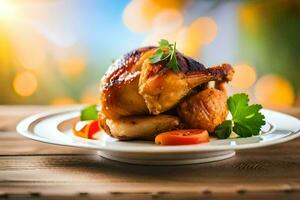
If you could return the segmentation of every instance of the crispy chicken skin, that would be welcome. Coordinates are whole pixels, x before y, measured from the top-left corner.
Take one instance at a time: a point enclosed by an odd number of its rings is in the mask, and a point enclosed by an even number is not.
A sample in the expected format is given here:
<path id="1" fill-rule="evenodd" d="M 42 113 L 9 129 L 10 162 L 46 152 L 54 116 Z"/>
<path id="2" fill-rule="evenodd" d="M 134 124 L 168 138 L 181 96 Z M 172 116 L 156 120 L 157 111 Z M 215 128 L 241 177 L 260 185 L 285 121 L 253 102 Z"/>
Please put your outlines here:
<path id="1" fill-rule="evenodd" d="M 166 63 L 150 64 L 148 58 L 154 53 L 155 47 L 147 47 L 135 50 L 127 54 L 115 62 L 108 70 L 108 71 L 102 79 L 100 85 L 100 90 L 101 94 L 100 99 L 102 105 L 101 110 L 107 117 L 114 118 L 122 116 L 127 116 L 147 114 L 152 114 L 157 115 L 170 109 L 178 104 L 182 98 L 186 96 L 194 87 L 210 81 L 231 81 L 234 72 L 231 66 L 228 64 L 206 68 L 200 63 L 177 52 L 177 59 L 181 69 L 179 72 L 175 72 L 165 66 Z"/>
<path id="2" fill-rule="evenodd" d="M 166 67 L 166 62 L 160 62 L 156 64 L 150 64 L 148 58 L 155 53 L 156 47 L 146 47 L 134 50 L 126 54 L 111 65 L 102 79 L 100 83 L 100 110 L 99 121 L 102 128 L 109 134 L 114 137 L 124 140 L 139 138 L 151 138 L 158 133 L 168 130 L 176 129 L 180 123 L 178 116 L 173 116 L 162 114 L 174 108 L 199 85 L 207 83 L 211 81 L 224 82 L 230 81 L 234 73 L 233 69 L 229 64 L 225 64 L 209 68 L 205 68 L 202 64 L 177 52 L 176 57 L 181 71 L 175 72 Z M 182 115 L 183 121 L 185 118 L 184 113 Z M 133 118 L 136 123 L 131 123 Z"/>
<path id="3" fill-rule="evenodd" d="M 217 126 L 223 122 L 226 118 L 228 113 L 227 106 L 227 96 L 225 92 L 214 88 L 208 88 L 198 93 L 187 98 L 179 104 L 177 110 L 180 117 L 183 120 L 187 127 L 192 128 L 196 128 L 208 130 L 211 134 Z"/>

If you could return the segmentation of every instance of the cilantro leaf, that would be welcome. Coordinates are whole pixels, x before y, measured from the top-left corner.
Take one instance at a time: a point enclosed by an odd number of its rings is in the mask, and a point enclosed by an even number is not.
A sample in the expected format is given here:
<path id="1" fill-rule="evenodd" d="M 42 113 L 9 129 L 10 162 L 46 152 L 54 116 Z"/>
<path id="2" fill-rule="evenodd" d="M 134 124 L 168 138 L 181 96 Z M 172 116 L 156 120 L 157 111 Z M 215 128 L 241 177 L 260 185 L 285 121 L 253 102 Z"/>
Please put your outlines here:
<path id="1" fill-rule="evenodd" d="M 166 65 L 168 68 L 176 72 L 177 71 L 179 71 L 180 67 L 177 61 L 176 54 L 176 41 L 174 44 L 170 44 L 167 40 L 163 39 L 162 38 L 159 42 L 159 46 L 156 50 L 154 54 L 149 58 L 149 62 L 152 64 L 154 64 L 160 62 L 164 60 L 169 59 Z"/>
<path id="2" fill-rule="evenodd" d="M 98 119 L 98 111 L 96 105 L 93 105 L 86 107 L 83 109 L 81 111 L 80 119 L 81 121 L 94 120 Z"/>
<path id="3" fill-rule="evenodd" d="M 241 109 L 247 107 L 248 105 L 249 100 L 248 95 L 241 93 L 240 94 L 236 94 L 228 98 L 227 102 L 228 108 L 229 109 L 231 113 L 233 118 L 234 118 L 238 115 L 236 114 L 240 114 Z"/>
<path id="4" fill-rule="evenodd" d="M 232 129 L 235 133 L 241 137 L 249 137 L 253 135 L 258 135 L 262 126 L 265 125 L 265 117 L 259 112 L 262 108 L 262 106 L 257 104 L 249 105 L 248 106 L 249 100 L 248 95 L 243 93 L 239 93 L 241 94 L 236 94 L 228 98 L 227 103 L 228 108 L 231 113 L 232 117 L 231 124 L 232 122 Z M 224 128 L 225 124 L 222 127 L 222 125 L 225 121 L 221 124 L 221 125 L 217 127 L 216 132 L 217 137 L 222 138 L 227 135 L 228 130 Z"/>
<path id="5" fill-rule="evenodd" d="M 224 120 L 226 121 L 222 121 L 224 122 L 218 126 L 217 127 L 215 130 L 215 133 L 217 137 L 221 139 L 225 139 L 229 137 L 232 131 L 232 121 L 230 120 Z"/>
<path id="6" fill-rule="evenodd" d="M 243 108 L 241 114 L 235 117 L 234 120 L 234 125 L 233 129 L 235 133 L 242 137 L 249 137 L 253 135 L 258 135 L 260 130 L 263 125 L 265 125 L 265 117 L 258 111 L 263 107 L 260 105 L 252 105 L 247 107 Z"/>

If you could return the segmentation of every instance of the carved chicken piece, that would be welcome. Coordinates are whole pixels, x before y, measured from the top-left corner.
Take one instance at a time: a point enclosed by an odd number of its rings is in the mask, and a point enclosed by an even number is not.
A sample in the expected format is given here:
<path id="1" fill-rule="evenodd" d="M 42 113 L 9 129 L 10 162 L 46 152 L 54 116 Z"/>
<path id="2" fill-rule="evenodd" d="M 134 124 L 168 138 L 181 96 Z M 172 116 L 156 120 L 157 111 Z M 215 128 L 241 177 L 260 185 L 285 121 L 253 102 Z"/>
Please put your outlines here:
<path id="1" fill-rule="evenodd" d="M 147 114 L 149 113 L 148 109 L 142 96 L 138 93 L 139 87 L 140 72 L 144 62 L 149 56 L 153 54 L 153 47 L 148 47 L 146 48 L 141 48 L 130 52 L 126 54 L 122 57 L 114 62 L 109 68 L 105 74 L 102 78 L 100 82 L 100 112 L 104 114 L 108 118 L 117 118 L 123 116 L 127 116 Z"/>
<path id="2" fill-rule="evenodd" d="M 175 129 L 179 126 L 180 122 L 178 117 L 170 115 L 145 116 L 133 117 L 123 117 L 119 119 L 107 119 L 100 115 L 100 119 L 99 119 L 101 127 L 110 135 L 121 140 L 142 139 L 151 140 L 159 133 Z"/>
<path id="3" fill-rule="evenodd" d="M 190 97 L 189 97 L 179 104 L 177 110 L 180 117 L 189 128 L 195 128 L 206 129 L 210 133 L 214 131 L 214 129 L 226 119 L 228 113 L 227 106 L 227 97 L 226 92 L 213 88 L 208 88 L 204 90 Z"/>
<path id="4" fill-rule="evenodd" d="M 182 98 L 186 96 L 194 87 L 210 81 L 230 81 L 234 72 L 231 66 L 227 64 L 209 68 L 206 68 L 200 63 L 177 52 L 177 59 L 180 66 L 180 71 L 175 72 L 166 67 L 166 63 L 154 64 L 149 63 L 148 58 L 154 53 L 155 47 L 148 47 L 135 50 L 127 54 L 115 62 L 109 69 L 101 81 L 100 88 L 101 94 L 100 98 L 101 104 L 101 110 L 108 118 L 117 118 L 123 116 L 141 115 L 150 113 L 151 114 L 157 115 L 170 109 L 178 104 Z"/>
<path id="5" fill-rule="evenodd" d="M 184 68 L 179 72 L 175 72 L 167 68 L 161 64 L 157 65 L 149 64 L 146 60 L 142 68 L 139 84 L 139 92 L 143 97 L 150 113 L 156 115 L 166 111 L 177 105 L 192 89 L 204 83 L 208 83 L 210 81 L 222 81 L 222 82 L 231 80 L 234 72 L 231 66 L 227 64 L 222 65 L 209 68 L 200 67 L 200 62 L 198 68 L 192 68 L 188 69 L 188 67 Z M 182 67 L 186 65 L 181 64 Z"/>

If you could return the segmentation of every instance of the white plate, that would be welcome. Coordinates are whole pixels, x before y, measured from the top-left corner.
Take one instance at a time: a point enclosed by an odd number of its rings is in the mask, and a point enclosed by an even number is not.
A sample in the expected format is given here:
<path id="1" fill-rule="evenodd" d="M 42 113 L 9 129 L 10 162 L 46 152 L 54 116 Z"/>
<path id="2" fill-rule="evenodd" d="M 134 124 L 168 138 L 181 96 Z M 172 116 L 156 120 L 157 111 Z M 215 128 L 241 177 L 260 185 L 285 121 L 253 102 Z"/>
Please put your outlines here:
<path id="1" fill-rule="evenodd" d="M 209 143 L 203 144 L 175 146 L 163 146 L 157 145 L 150 141 L 119 141 L 111 137 L 104 133 L 100 135 L 99 140 L 93 140 L 81 138 L 73 135 L 71 129 L 74 123 L 78 121 L 81 107 L 74 107 L 74 108 L 59 110 L 38 114 L 27 118 L 20 122 L 17 127 L 17 131 L 22 135 L 28 138 L 46 143 L 69 146 L 83 148 L 93 149 L 97 150 L 100 156 L 110 159 L 128 163 L 143 164 L 160 165 L 189 164 L 215 161 L 229 158 L 235 155 L 235 150 L 249 149 L 272 145 L 292 140 L 300 135 L 300 120 L 288 115 L 265 109 L 261 111 L 265 115 L 267 123 L 262 129 L 261 135 L 247 138 L 225 139 L 226 140 L 212 139 Z"/>

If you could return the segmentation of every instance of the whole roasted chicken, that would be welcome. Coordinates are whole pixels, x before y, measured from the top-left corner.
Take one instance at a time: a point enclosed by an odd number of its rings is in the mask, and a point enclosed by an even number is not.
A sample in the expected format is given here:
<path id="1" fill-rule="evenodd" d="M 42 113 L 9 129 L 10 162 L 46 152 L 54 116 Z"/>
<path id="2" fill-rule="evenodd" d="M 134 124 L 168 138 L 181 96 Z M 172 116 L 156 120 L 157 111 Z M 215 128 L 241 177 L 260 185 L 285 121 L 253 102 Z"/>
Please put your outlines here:
<path id="1" fill-rule="evenodd" d="M 159 133 L 170 130 L 182 128 L 199 128 L 206 129 L 210 132 L 226 118 L 227 113 L 226 100 L 227 98 L 223 83 L 231 80 L 234 73 L 232 67 L 228 64 L 205 68 L 204 65 L 180 53 L 175 51 L 175 56 L 180 70 L 173 70 L 167 66 L 168 58 L 156 63 L 151 63 L 149 58 L 156 53 L 158 47 L 146 47 L 134 50 L 126 54 L 114 62 L 109 68 L 101 80 L 100 85 L 100 103 L 99 122 L 101 127 L 110 135 L 121 140 L 140 139 L 152 139 Z M 211 87 L 209 82 L 214 82 L 215 85 Z"/>

